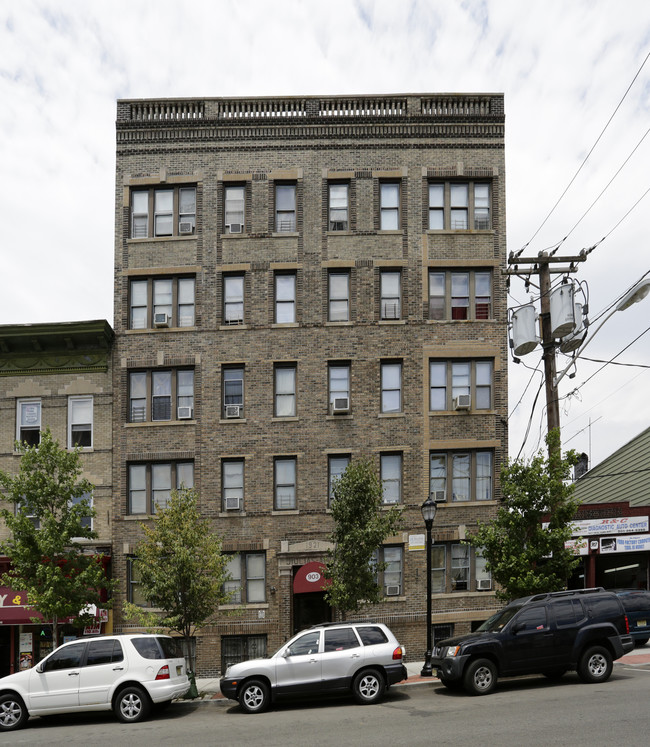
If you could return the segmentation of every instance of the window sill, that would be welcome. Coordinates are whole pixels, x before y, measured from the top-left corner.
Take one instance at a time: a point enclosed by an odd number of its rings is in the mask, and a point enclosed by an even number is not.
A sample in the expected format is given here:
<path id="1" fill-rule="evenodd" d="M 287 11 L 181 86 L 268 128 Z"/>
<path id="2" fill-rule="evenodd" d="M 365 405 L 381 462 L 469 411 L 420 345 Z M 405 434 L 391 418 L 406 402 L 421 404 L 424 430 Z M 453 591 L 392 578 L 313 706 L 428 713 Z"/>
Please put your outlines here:
<path id="1" fill-rule="evenodd" d="M 79 447 L 71 446 L 70 445 L 66 447 L 68 452 L 72 452 L 76 450 L 78 448 L 81 454 L 85 453 L 90 453 L 94 452 L 94 448 L 93 446 L 89 447 L 82 447 L 79 449 Z"/>
<path id="2" fill-rule="evenodd" d="M 481 319 L 471 318 L 469 319 L 443 319 L 439 320 L 429 319 L 425 320 L 427 324 L 447 324 L 451 323 L 455 324 L 470 323 L 495 323 L 496 319 L 492 318 L 486 319 Z"/>
<path id="3" fill-rule="evenodd" d="M 397 325 L 397 326 L 406 324 L 406 319 L 381 319 L 377 322 L 381 325 Z"/>
<path id="4" fill-rule="evenodd" d="M 494 235 L 495 231 L 494 229 L 474 229 L 469 228 L 465 229 L 426 229 L 426 235 L 444 235 L 467 234 L 471 234 Z"/>
<path id="5" fill-rule="evenodd" d="M 249 325 L 245 323 L 239 324 L 232 324 L 220 325 L 219 328 L 220 331 L 241 330 L 245 330 L 249 329 Z"/>
<path id="6" fill-rule="evenodd" d="M 196 419 L 184 419 L 180 420 L 155 421 L 129 422 L 123 424 L 125 428 L 144 427 L 154 427 L 178 425 L 196 425 Z"/>
<path id="7" fill-rule="evenodd" d="M 155 514 L 142 513 L 144 514 L 126 514 L 121 518 L 125 521 L 141 521 L 153 519 L 155 516 Z"/>
<path id="8" fill-rule="evenodd" d="M 380 418 L 405 418 L 406 416 L 407 415 L 403 412 L 399 412 L 391 413 L 393 412 L 389 413 L 379 413 L 378 416 Z"/>
<path id="9" fill-rule="evenodd" d="M 405 602 L 407 601 L 407 597 L 405 595 L 402 595 L 398 596 L 384 597 L 382 601 L 379 603 L 394 603 Z"/>
<path id="10" fill-rule="evenodd" d="M 339 414 L 335 415 L 331 414 L 326 415 L 326 420 L 336 421 L 337 420 L 352 420 L 353 418 L 353 414 L 349 413 L 350 414 Z"/>
<path id="11" fill-rule="evenodd" d="M 271 516 L 292 515 L 299 515 L 299 509 L 272 509 Z"/>
<path id="12" fill-rule="evenodd" d="M 271 324 L 271 328 L 273 329 L 282 328 L 297 328 L 301 325 L 300 324 L 296 322 L 290 322 L 292 323 L 286 322 L 288 323 L 275 323 Z"/>
<path id="13" fill-rule="evenodd" d="M 218 605 L 218 610 L 222 610 L 226 611 L 230 610 L 251 609 L 259 609 L 268 610 L 271 606 L 267 603 L 236 603 L 232 604 Z"/>
<path id="14" fill-rule="evenodd" d="M 447 592 L 432 592 L 432 599 L 451 599 L 456 598 L 460 595 L 475 597 L 484 596 L 494 596 L 496 590 L 486 591 L 473 591 L 463 590 L 465 591 Z"/>
<path id="15" fill-rule="evenodd" d="M 299 238 L 299 232 L 272 232 L 271 235 L 272 238 Z"/>
<path id="16" fill-rule="evenodd" d="M 163 333 L 175 332 L 196 331 L 198 327 L 194 326 L 187 326 L 183 327 L 157 327 L 151 328 L 131 329 L 125 330 L 126 335 L 140 334 Z"/>
<path id="17" fill-rule="evenodd" d="M 284 417 L 280 416 L 275 416 L 271 418 L 271 422 L 297 422 L 301 419 L 297 416 L 288 416 Z"/>
<path id="18" fill-rule="evenodd" d="M 127 244 L 141 244 L 151 242 L 187 241 L 197 239 L 196 231 L 194 234 L 188 235 L 166 236 L 160 236 L 136 238 L 127 238 Z"/>
<path id="19" fill-rule="evenodd" d="M 220 424 L 225 424 L 246 423 L 247 421 L 248 420 L 244 417 L 240 418 L 221 418 L 219 421 Z"/>
<path id="20" fill-rule="evenodd" d="M 452 416 L 456 415 L 460 413 L 464 413 L 470 415 L 495 415 L 498 413 L 492 409 L 471 409 L 469 410 L 455 410 L 429 411 L 429 416 Z"/>
<path id="21" fill-rule="evenodd" d="M 221 233 L 220 236 L 221 239 L 227 239 L 225 240 L 247 238 L 251 235 L 245 232 L 239 233 Z"/>
<path id="22" fill-rule="evenodd" d="M 479 505 L 496 506 L 500 505 L 500 501 L 493 499 L 487 500 L 478 500 L 456 501 L 451 501 L 437 502 L 437 509 L 448 509 L 457 506 L 471 506 L 475 507 Z"/>
<path id="23" fill-rule="evenodd" d="M 401 229 L 379 229 L 378 231 L 377 229 L 377 234 L 382 235 L 403 235 L 405 230 Z"/>
<path id="24" fill-rule="evenodd" d="M 223 511 L 219 512 L 218 517 L 221 518 L 230 518 L 247 517 L 245 510 L 231 510 L 229 511 Z"/>
<path id="25" fill-rule="evenodd" d="M 326 231 L 326 235 L 329 237 L 330 236 L 349 236 L 354 235 L 355 232 L 349 229 L 345 230 L 334 231 L 330 230 Z"/>
<path id="26" fill-rule="evenodd" d="M 350 327 L 354 326 L 354 322 L 350 321 L 326 321 L 324 326 L 336 326 L 334 327 L 350 326 Z"/>

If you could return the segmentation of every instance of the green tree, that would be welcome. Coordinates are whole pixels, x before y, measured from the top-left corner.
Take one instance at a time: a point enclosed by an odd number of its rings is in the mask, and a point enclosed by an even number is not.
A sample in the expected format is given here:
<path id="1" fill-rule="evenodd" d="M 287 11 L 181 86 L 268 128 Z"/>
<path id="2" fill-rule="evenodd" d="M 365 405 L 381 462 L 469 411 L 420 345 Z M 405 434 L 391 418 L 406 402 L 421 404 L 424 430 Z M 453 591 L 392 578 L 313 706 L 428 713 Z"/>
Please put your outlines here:
<path id="1" fill-rule="evenodd" d="M 212 532 L 209 521 L 200 515 L 197 492 L 191 488 L 172 492 L 166 508 L 158 509 L 152 525 L 141 524 L 146 538 L 138 545 L 133 561 L 134 569 L 139 579 L 139 591 L 143 598 L 162 613 L 152 612 L 128 602 L 123 606 L 127 617 L 135 618 L 146 627 L 177 632 L 185 639 L 190 663 L 190 670 L 192 681 L 195 670 L 195 662 L 190 641 L 197 630 L 204 626 L 216 611 L 219 605 L 227 602 L 231 594 L 224 592 L 224 583 L 231 578 L 226 568 L 230 557 L 222 554 L 222 538 Z"/>
<path id="2" fill-rule="evenodd" d="M 95 515 L 88 497 L 94 487 L 85 479 L 81 479 L 79 450 L 69 451 L 61 447 L 48 430 L 42 433 L 40 445 L 31 447 L 17 441 L 16 449 L 22 454 L 18 474 L 13 475 L 0 471 L 0 485 L 3 502 L 13 504 L 12 508 L 2 507 L 0 514 L 11 534 L 10 538 L 0 545 L 0 551 L 8 557 L 13 567 L 0 578 L 3 584 L 26 592 L 29 605 L 43 616 L 45 622 L 52 625 L 54 646 L 58 645 L 58 629 L 62 621 L 69 617 L 75 617 L 80 625 L 95 618 L 81 610 L 100 603 L 100 589 L 110 589 L 110 581 L 106 578 L 99 556 L 84 555 L 79 539 L 96 539 L 97 533 L 84 524 L 83 518 Z"/>
<path id="3" fill-rule="evenodd" d="M 335 526 L 330 538 L 335 548 L 329 553 L 325 575 L 331 582 L 324 595 L 329 604 L 339 609 L 344 619 L 347 612 L 356 612 L 363 606 L 381 601 L 382 595 L 376 579 L 377 572 L 383 570 L 385 564 L 373 563 L 375 553 L 385 539 L 396 532 L 402 524 L 401 509 L 395 505 L 386 510 L 382 506 L 382 486 L 377 476 L 376 468 L 371 460 L 362 459 L 349 464 L 339 480 L 333 485 L 333 498 L 331 508 Z"/>
<path id="4" fill-rule="evenodd" d="M 573 484 L 569 482 L 571 467 L 576 463 L 577 455 L 572 450 L 562 457 L 559 447 L 559 433 L 556 429 L 546 437 L 551 456 L 547 457 L 540 451 L 530 462 L 515 460 L 506 465 L 501 472 L 502 502 L 494 521 L 487 523 L 479 523 L 479 530 L 467 540 L 483 553 L 493 577 L 502 589 L 497 591 L 498 598 L 508 600 L 537 593 L 556 591 L 566 588 L 566 583 L 580 558 L 564 545 L 572 536 L 571 526 L 579 505 L 573 494 Z"/>

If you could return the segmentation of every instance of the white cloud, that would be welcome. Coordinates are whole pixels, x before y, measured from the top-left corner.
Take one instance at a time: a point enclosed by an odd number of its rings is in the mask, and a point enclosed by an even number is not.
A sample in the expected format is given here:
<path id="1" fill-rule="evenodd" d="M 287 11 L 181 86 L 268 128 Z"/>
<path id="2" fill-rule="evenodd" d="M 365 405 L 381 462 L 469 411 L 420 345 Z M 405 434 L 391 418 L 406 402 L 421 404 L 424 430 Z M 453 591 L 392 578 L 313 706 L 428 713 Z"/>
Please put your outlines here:
<path id="1" fill-rule="evenodd" d="M 463 0 L 329 0 L 187 0 L 114 0 L 110 2 L 24 0 L 0 7 L 0 161 L 3 171 L 0 192 L 2 271 L 0 283 L 0 324 L 112 317 L 115 108 L 116 98 L 482 91 L 505 92 L 509 250 L 517 250 L 529 241 L 581 164 L 650 49 L 650 11 L 646 0 Z M 593 458 L 599 460 L 649 424 L 648 375 L 641 369 L 608 367 L 580 390 L 563 419 L 566 442 L 581 451 L 588 451 L 588 431 L 568 441 L 592 419 Z M 648 62 L 598 146 L 556 210 L 526 251 L 535 253 L 560 241 L 581 217 L 645 133 L 650 113 L 650 66 Z M 590 284 L 592 313 L 603 308 L 650 268 L 646 225 L 649 197 L 582 264 L 578 277 Z M 650 135 L 609 189 L 564 243 L 561 253 L 574 253 L 606 236 L 648 187 L 646 164 L 650 162 Z M 609 359 L 649 325 L 648 301 L 612 318 L 590 346 L 591 356 Z M 531 409 L 535 385 L 511 419 L 511 453 L 518 453 Z M 517 403 L 531 372 L 511 365 L 511 408 Z M 650 364 L 650 346 L 646 337 L 621 356 L 622 361 Z M 589 376 L 599 365 L 580 361 L 576 379 L 561 383 L 562 395 Z M 539 404 L 524 454 L 537 444 L 542 409 Z M 514 279 L 511 290 L 517 300 L 526 298 L 522 283 Z"/>

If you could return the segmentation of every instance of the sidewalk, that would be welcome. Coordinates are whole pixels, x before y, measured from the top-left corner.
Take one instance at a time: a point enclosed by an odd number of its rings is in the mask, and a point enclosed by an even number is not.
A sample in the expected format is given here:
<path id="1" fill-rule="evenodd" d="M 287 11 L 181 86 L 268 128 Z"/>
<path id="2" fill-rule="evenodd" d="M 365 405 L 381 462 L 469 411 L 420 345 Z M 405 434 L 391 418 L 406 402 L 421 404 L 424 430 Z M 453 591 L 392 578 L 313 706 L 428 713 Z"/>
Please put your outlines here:
<path id="1" fill-rule="evenodd" d="M 203 701 L 218 700 L 226 700 L 219 691 L 219 678 L 197 678 L 196 683 L 199 694 L 199 699 Z M 436 677 L 422 677 L 420 673 L 424 663 L 423 661 L 416 662 L 405 662 L 408 674 L 408 679 L 392 687 L 399 687 L 438 681 Z M 630 666 L 640 666 L 650 664 L 650 644 L 636 649 L 616 661 L 615 664 L 624 664 Z"/>

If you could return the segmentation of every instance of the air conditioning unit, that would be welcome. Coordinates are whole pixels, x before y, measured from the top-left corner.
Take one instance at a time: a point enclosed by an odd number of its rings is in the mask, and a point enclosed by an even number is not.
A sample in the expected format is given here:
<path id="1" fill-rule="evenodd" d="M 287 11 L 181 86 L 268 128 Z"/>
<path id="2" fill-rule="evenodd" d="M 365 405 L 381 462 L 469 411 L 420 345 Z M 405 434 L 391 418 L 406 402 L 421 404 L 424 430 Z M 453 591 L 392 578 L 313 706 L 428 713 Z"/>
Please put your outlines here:
<path id="1" fill-rule="evenodd" d="M 194 229 L 193 222 L 191 221 L 179 221 L 179 234 L 192 234 Z"/>
<path id="2" fill-rule="evenodd" d="M 349 398 L 347 397 L 334 398 L 332 405 L 332 414 L 341 414 L 349 412 Z"/>
<path id="3" fill-rule="evenodd" d="M 191 419 L 193 416 L 193 408 L 189 406 L 181 406 L 177 408 L 177 413 L 178 419 Z"/>
<path id="4" fill-rule="evenodd" d="M 240 496 L 229 496 L 225 498 L 225 507 L 227 511 L 234 510 L 240 510 Z"/>
<path id="5" fill-rule="evenodd" d="M 491 590 L 492 586 L 492 582 L 490 578 L 484 578 L 482 579 L 477 579 L 477 590 Z"/>
<path id="6" fill-rule="evenodd" d="M 385 596 L 399 596 L 401 589 L 401 585 L 389 585 L 385 587 Z"/>
<path id="7" fill-rule="evenodd" d="M 434 501 L 438 503 L 446 502 L 446 490 L 437 490 L 431 492 L 431 496 Z"/>
<path id="8" fill-rule="evenodd" d="M 471 395 L 467 394 L 463 394 L 453 398 L 453 410 L 469 410 L 471 403 Z"/>
<path id="9" fill-rule="evenodd" d="M 226 405 L 225 410 L 225 418 L 241 418 L 241 405 Z"/>
<path id="10" fill-rule="evenodd" d="M 154 313 L 154 327 L 169 327 L 169 315 L 164 312 L 159 313 Z"/>
<path id="11" fill-rule="evenodd" d="M 226 228 L 228 233 L 234 234 L 238 234 L 242 233 L 243 227 L 242 223 L 229 223 L 231 224 L 226 224 Z"/>

